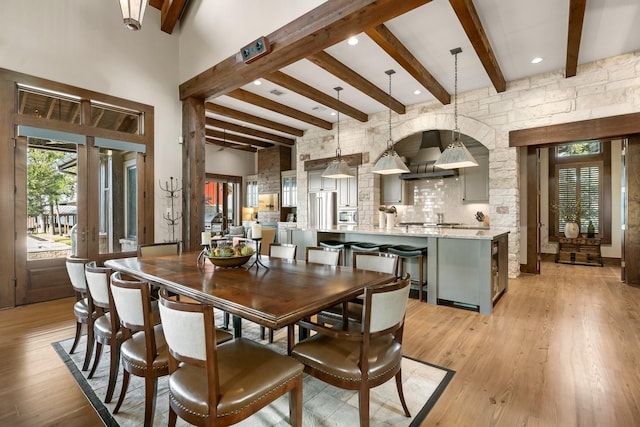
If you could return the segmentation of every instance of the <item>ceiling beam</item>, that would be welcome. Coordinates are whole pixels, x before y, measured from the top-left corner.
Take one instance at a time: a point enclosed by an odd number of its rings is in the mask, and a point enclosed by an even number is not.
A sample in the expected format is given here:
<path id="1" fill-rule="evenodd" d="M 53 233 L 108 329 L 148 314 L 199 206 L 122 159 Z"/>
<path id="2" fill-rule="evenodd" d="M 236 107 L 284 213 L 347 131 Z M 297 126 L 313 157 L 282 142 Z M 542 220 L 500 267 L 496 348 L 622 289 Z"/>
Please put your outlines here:
<path id="1" fill-rule="evenodd" d="M 204 142 L 214 145 L 226 148 L 241 150 L 251 152 L 257 152 L 257 148 L 249 145 L 239 144 L 234 143 L 227 141 L 220 140 L 215 138 L 206 137 Z"/>
<path id="2" fill-rule="evenodd" d="M 259 107 L 305 122 L 327 130 L 332 130 L 332 123 L 277 102 L 253 93 L 242 89 L 236 89 L 226 94 L 228 96 L 241 101 L 246 102 Z"/>
<path id="3" fill-rule="evenodd" d="M 185 7 L 189 0 L 164 0 L 161 9 L 161 30 L 166 33 L 171 34 L 175 28 L 180 18 Z"/>
<path id="4" fill-rule="evenodd" d="M 294 139 L 284 137 L 244 126 L 208 117 L 206 117 L 205 122 L 207 126 L 215 127 L 260 138 L 290 146 L 292 146 L 296 143 Z"/>
<path id="5" fill-rule="evenodd" d="M 427 70 L 420 62 L 402 43 L 383 23 L 373 28 L 366 30 L 366 34 L 409 73 L 427 90 L 437 99 L 445 106 L 451 102 L 451 96 L 442 86 Z"/>
<path id="6" fill-rule="evenodd" d="M 359 90 L 366 95 L 370 97 L 399 114 L 405 114 L 406 110 L 404 105 L 354 71 L 324 51 L 311 54 L 307 59 L 332 74 Z"/>
<path id="7" fill-rule="evenodd" d="M 473 46 L 478 56 L 495 88 L 498 93 L 506 91 L 506 82 L 489 41 L 487 37 L 472 0 L 449 0 L 461 24 Z M 452 49 L 457 46 L 451 46 Z"/>
<path id="8" fill-rule="evenodd" d="M 334 97 L 328 95 L 290 76 L 280 71 L 277 71 L 264 77 L 265 79 L 281 86 L 319 103 L 330 108 L 345 114 L 361 122 L 367 122 L 369 118 L 367 114 L 343 102 L 339 101 Z"/>
<path id="9" fill-rule="evenodd" d="M 230 108 L 207 102 L 205 105 L 206 110 L 220 115 L 256 125 L 286 133 L 292 135 L 300 137 L 304 136 L 304 130 L 299 129 L 280 123 L 269 120 Z"/>
<path id="10" fill-rule="evenodd" d="M 228 58 L 181 84 L 179 90 L 181 100 L 191 97 L 204 98 L 219 96 L 302 59 L 311 53 L 320 51 L 369 28 L 392 19 L 431 1 L 426 0 L 333 0 L 324 3 L 267 36 L 272 48 L 271 53 L 249 64 L 244 63 L 239 52 Z"/>
<path id="11" fill-rule="evenodd" d="M 568 33 L 567 48 L 566 65 L 565 78 L 574 77 L 577 73 L 577 68 L 582 31 L 586 5 L 586 0 L 570 0 L 569 10 Z"/>
<path id="12" fill-rule="evenodd" d="M 217 138 L 223 141 L 228 141 L 237 142 L 254 146 L 267 148 L 275 145 L 268 142 L 245 137 L 244 136 L 206 128 L 205 131 L 205 136 L 208 137 Z"/>

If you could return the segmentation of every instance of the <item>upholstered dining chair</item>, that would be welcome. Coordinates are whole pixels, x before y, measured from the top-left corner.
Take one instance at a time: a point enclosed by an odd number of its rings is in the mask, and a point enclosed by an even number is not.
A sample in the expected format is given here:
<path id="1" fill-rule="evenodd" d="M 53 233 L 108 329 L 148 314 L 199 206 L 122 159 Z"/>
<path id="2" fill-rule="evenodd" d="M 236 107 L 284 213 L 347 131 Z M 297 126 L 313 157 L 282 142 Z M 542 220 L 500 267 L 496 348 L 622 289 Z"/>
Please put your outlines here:
<path id="1" fill-rule="evenodd" d="M 149 286 L 146 282 L 142 282 L 135 280 L 125 280 L 120 272 L 114 272 L 111 276 L 111 290 L 122 329 L 121 357 L 124 370 L 122 385 L 118 401 L 112 413 L 118 413 L 126 395 L 131 375 L 143 377 L 145 385 L 145 397 L 144 426 L 152 426 L 155 408 L 157 384 L 157 379 L 162 376 L 168 375 L 168 354 L 163 332 L 162 325 L 155 322 Z"/>
<path id="2" fill-rule="evenodd" d="M 405 415 L 410 416 L 403 394 L 401 370 L 402 358 L 402 344 L 404 320 L 410 287 L 409 274 L 400 280 L 387 284 L 365 288 L 364 298 L 363 323 L 353 325 L 343 330 L 338 326 L 331 328 L 307 321 L 300 321 L 298 325 L 318 332 L 295 345 L 292 350 L 291 356 L 305 365 L 305 372 L 335 387 L 359 391 L 360 427 L 369 427 L 370 413 L 370 389 L 385 383 L 395 376 L 397 390 Z"/>
<path id="3" fill-rule="evenodd" d="M 138 245 L 137 253 L 139 257 L 150 256 L 160 256 L 165 255 L 180 254 L 182 251 L 182 242 L 165 242 L 167 243 L 162 243 L 142 244 Z"/>
<path id="4" fill-rule="evenodd" d="M 85 273 L 85 265 L 89 260 L 84 258 L 68 257 L 66 260 L 66 268 L 73 288 L 76 294 L 76 301 L 74 304 L 74 313 L 76 316 L 76 330 L 74 340 L 70 350 L 70 354 L 74 353 L 81 337 L 83 325 L 86 325 L 87 333 L 85 356 L 82 370 L 86 371 L 90 364 L 94 341 L 93 327 L 94 313 L 89 307 L 89 299 Z"/>
<path id="5" fill-rule="evenodd" d="M 341 255 L 341 249 L 337 249 L 324 247 L 317 247 L 311 246 L 306 248 L 306 261 L 311 263 L 322 264 L 333 266 L 337 266 L 339 262 Z"/>
<path id="6" fill-rule="evenodd" d="M 92 261 L 85 265 L 85 274 L 90 297 L 90 309 L 96 312 L 94 323 L 95 354 L 93 365 L 87 378 L 92 379 L 101 358 L 103 345 L 110 345 L 110 364 L 108 385 L 104 402 L 109 403 L 113 396 L 119 368 L 120 352 L 120 346 L 122 335 L 118 317 L 113 300 L 109 284 L 111 272 L 110 268 L 97 267 L 96 262 Z"/>
<path id="7" fill-rule="evenodd" d="M 269 250 L 269 257 L 276 258 L 286 259 L 291 260 L 295 259 L 296 251 L 298 246 L 294 244 L 282 243 L 271 243 Z"/>
<path id="8" fill-rule="evenodd" d="M 282 355 L 256 342 L 241 338 L 219 345 L 213 340 L 214 318 L 214 308 L 210 305 L 174 301 L 164 289 L 160 291 L 160 310 L 165 336 L 169 349 L 169 426 L 175 426 L 178 416 L 189 423 L 199 426 L 226 426 L 242 421 L 285 394 L 289 394 L 289 423 L 294 426 L 302 426 L 302 375 L 303 365 L 288 356 Z"/>
<path id="9" fill-rule="evenodd" d="M 269 249 L 269 258 L 277 258 L 290 260 L 294 260 L 296 255 L 297 245 L 293 244 L 281 243 L 272 243 Z M 262 325 L 260 328 L 260 335 L 261 339 L 265 339 L 265 332 L 266 328 Z M 273 344 L 274 334 L 273 329 L 269 329 L 269 342 Z"/>
<path id="10" fill-rule="evenodd" d="M 353 268 L 392 274 L 397 277 L 399 261 L 399 256 L 394 254 L 383 252 L 362 252 L 356 251 L 352 253 L 352 264 Z M 322 311 L 318 316 L 318 323 L 332 323 L 341 322 L 345 326 L 347 322 L 347 315 L 349 321 L 362 322 L 362 310 L 364 301 L 361 295 L 350 301 L 339 304 Z"/>

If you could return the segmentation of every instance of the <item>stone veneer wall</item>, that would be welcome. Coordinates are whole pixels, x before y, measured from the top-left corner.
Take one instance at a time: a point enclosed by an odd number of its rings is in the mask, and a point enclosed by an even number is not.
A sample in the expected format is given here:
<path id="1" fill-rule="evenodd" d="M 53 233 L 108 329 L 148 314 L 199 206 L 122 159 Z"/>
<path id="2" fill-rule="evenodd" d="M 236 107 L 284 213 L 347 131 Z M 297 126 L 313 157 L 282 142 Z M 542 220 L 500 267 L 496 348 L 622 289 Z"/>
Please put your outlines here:
<path id="1" fill-rule="evenodd" d="M 258 220 L 263 223 L 276 223 L 281 220 L 281 211 L 282 207 L 281 192 L 281 171 L 291 170 L 291 148 L 286 146 L 276 145 L 276 146 L 264 149 L 258 151 L 258 194 L 279 194 L 278 206 L 278 210 L 271 212 L 258 212 Z"/>
<path id="2" fill-rule="evenodd" d="M 563 69 L 507 83 L 507 91 L 498 94 L 492 87 L 461 93 L 458 100 L 460 132 L 478 140 L 489 149 L 490 176 L 489 180 L 490 194 L 489 213 L 492 227 L 509 230 L 509 277 L 515 277 L 519 274 L 520 258 L 520 209 L 519 150 L 509 147 L 509 131 L 625 114 L 640 111 L 640 51 L 579 66 L 577 76 L 565 79 Z M 371 162 L 385 149 L 387 134 L 387 112 L 371 115 L 368 123 L 360 123 L 352 119 L 346 120 L 340 125 L 341 149 L 342 155 L 364 152 L 364 164 L 358 168 L 358 207 L 360 224 L 372 226 L 380 201 L 380 178 L 371 173 Z M 445 107 L 436 101 L 409 106 L 405 115 L 392 114 L 392 137 L 397 141 L 416 132 L 425 130 L 453 128 L 453 103 Z M 307 176 L 304 170 L 304 160 L 326 157 L 335 151 L 334 131 L 310 130 L 297 142 L 298 164 L 298 223 L 303 226 L 307 223 L 306 194 Z"/>

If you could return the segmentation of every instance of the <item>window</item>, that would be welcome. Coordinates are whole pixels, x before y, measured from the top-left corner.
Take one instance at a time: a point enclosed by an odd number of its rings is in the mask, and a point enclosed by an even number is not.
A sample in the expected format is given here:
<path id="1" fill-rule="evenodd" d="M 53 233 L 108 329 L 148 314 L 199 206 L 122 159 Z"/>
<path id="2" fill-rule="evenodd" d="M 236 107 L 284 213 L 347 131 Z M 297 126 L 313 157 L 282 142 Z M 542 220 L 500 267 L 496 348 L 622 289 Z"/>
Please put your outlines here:
<path id="1" fill-rule="evenodd" d="M 610 242 L 611 207 L 610 162 L 610 146 L 600 141 L 581 141 L 556 146 L 550 154 L 550 193 L 552 207 L 550 214 L 550 240 L 555 241 L 558 237 L 563 235 L 566 224 L 572 221 L 572 216 L 577 216 L 581 233 L 586 233 L 590 221 L 594 225 L 596 235 L 602 238 L 605 243 Z"/>

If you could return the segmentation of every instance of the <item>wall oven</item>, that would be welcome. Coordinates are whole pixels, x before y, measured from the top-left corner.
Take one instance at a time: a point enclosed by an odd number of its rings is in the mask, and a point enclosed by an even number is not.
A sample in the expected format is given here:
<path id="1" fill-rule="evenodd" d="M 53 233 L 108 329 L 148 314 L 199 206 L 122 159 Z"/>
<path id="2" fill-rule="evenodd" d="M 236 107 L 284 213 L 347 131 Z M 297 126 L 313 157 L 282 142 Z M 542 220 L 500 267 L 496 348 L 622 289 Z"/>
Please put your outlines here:
<path id="1" fill-rule="evenodd" d="M 358 221 L 358 217 L 357 210 L 353 209 L 338 209 L 338 225 L 357 225 Z"/>

